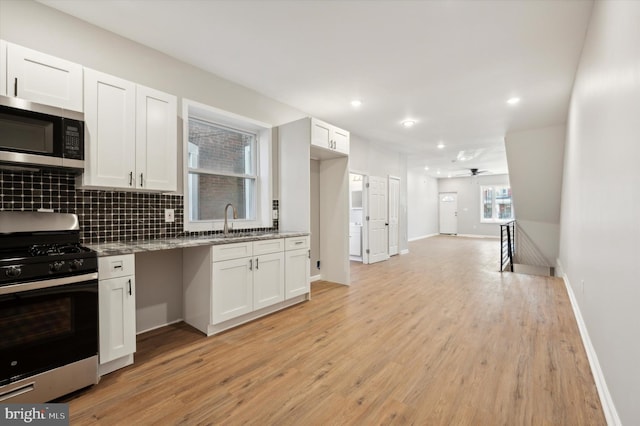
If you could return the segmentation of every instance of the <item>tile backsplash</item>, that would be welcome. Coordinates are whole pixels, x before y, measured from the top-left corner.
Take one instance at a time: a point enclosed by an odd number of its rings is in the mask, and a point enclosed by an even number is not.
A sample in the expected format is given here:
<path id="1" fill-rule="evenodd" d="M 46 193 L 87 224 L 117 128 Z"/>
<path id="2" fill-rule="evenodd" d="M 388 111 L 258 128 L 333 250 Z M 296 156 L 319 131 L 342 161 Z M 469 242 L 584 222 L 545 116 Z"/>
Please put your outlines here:
<path id="1" fill-rule="evenodd" d="M 197 233 L 185 233 L 183 229 L 184 208 L 182 195 L 101 190 L 76 189 L 74 174 L 61 171 L 16 171 L 0 169 L 0 210 L 35 211 L 39 209 L 52 209 L 57 212 L 77 214 L 80 222 L 82 243 L 94 243 L 161 238 L 169 238 L 186 235 L 207 234 L 215 234 L 221 231 L 209 231 Z M 166 223 L 164 219 L 164 209 L 175 209 L 175 223 Z M 260 228 L 260 230 L 276 230 L 278 226 L 277 219 L 271 228 Z M 278 200 L 273 200 L 273 210 L 278 210 Z"/>

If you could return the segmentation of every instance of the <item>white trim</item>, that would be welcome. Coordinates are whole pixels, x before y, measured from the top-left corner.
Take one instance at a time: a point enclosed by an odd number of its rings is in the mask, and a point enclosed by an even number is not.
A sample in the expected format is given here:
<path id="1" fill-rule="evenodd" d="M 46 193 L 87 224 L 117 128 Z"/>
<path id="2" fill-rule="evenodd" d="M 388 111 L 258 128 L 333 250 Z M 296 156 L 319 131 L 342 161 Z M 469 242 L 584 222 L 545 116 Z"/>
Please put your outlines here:
<path id="1" fill-rule="evenodd" d="M 322 276 L 320 275 L 314 275 L 316 276 L 311 276 L 310 278 L 310 282 L 318 281 L 322 280 Z"/>
<path id="2" fill-rule="evenodd" d="M 411 242 L 419 240 L 433 237 L 438 235 L 440 234 L 434 233 L 433 234 L 429 234 L 411 238 L 408 239 L 408 242 Z"/>
<path id="3" fill-rule="evenodd" d="M 477 238 L 483 238 L 494 239 L 498 239 L 501 237 L 492 235 L 471 234 L 458 234 L 456 235 L 460 237 Z"/>
<path id="4" fill-rule="evenodd" d="M 136 335 L 138 335 L 157 329 L 184 321 L 185 320 L 181 318 L 173 321 L 171 321 L 167 323 L 158 325 L 144 330 L 138 331 L 137 330 Z"/>
<path id="5" fill-rule="evenodd" d="M 593 346 L 585 323 L 568 277 L 565 272 L 562 277 L 564 281 L 566 289 L 570 299 L 574 314 L 587 355 L 600 400 L 608 426 L 620 426 L 622 425 L 608 388 L 595 350 Z M 558 258 L 558 266 L 564 271 L 561 263 Z"/>
<path id="6" fill-rule="evenodd" d="M 404 249 L 400 251 L 400 255 L 410 254 L 409 253 L 409 249 Z"/>

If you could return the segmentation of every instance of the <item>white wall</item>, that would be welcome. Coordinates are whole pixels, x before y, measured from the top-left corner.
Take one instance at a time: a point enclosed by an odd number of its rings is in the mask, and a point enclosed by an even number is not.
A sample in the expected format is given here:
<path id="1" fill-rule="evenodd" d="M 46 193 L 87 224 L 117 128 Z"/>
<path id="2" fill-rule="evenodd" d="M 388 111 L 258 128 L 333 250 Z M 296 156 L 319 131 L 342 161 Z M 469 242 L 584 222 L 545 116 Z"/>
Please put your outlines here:
<path id="1" fill-rule="evenodd" d="M 438 183 L 437 179 L 427 176 L 423 169 L 408 170 L 407 177 L 408 213 L 408 239 L 411 240 L 439 233 L 438 232 Z"/>
<path id="2" fill-rule="evenodd" d="M 304 117 L 304 113 L 249 89 L 192 66 L 152 49 L 31 0 L 14 1 L 0 0 L 0 38 L 4 40 L 78 63 L 85 66 L 179 96 L 178 112 L 181 116 L 181 97 L 190 99 L 276 126 Z M 178 162 L 178 193 L 182 193 L 182 122 L 178 121 L 178 142 L 176 148 L 176 158 Z"/>
<path id="3" fill-rule="evenodd" d="M 140 253 L 135 255 L 136 269 L 136 329 L 138 333 L 183 319 L 182 261 L 182 250 L 175 249 L 154 252 Z"/>
<path id="4" fill-rule="evenodd" d="M 383 145 L 371 142 L 352 134 L 350 141 L 350 148 L 349 165 L 350 171 L 371 176 L 387 177 L 390 175 L 400 177 L 399 216 L 399 248 L 400 252 L 408 249 L 407 227 L 407 159 L 406 155 L 393 150 Z"/>
<path id="5" fill-rule="evenodd" d="M 595 3 L 574 85 L 570 106 L 564 167 L 561 220 L 560 260 L 574 294 L 609 391 L 623 425 L 640 425 L 640 334 L 639 330 L 640 316 L 640 108 L 640 1 L 600 1 Z"/>
<path id="6" fill-rule="evenodd" d="M 543 128 L 508 133 L 505 138 L 505 144 L 516 219 L 520 228 L 526 233 L 547 261 L 547 266 L 555 266 L 559 248 L 561 190 L 566 129 L 565 124 Z"/>
<path id="7" fill-rule="evenodd" d="M 492 236 L 499 237 L 500 233 L 500 228 L 498 224 L 494 223 L 481 223 L 480 198 L 480 186 L 487 185 L 509 185 L 509 175 L 491 175 L 484 176 L 453 178 L 442 178 L 438 179 L 438 192 L 457 192 L 458 216 L 458 234 L 467 235 Z"/>

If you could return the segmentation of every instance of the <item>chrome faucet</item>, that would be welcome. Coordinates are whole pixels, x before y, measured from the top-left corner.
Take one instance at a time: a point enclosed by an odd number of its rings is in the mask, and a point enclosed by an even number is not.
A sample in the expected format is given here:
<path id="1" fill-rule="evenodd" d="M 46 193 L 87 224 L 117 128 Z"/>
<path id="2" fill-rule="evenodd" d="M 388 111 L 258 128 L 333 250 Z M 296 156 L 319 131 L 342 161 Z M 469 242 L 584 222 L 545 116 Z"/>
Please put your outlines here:
<path id="1" fill-rule="evenodd" d="M 223 232 L 225 236 L 227 236 L 229 231 L 228 220 L 227 222 L 228 212 L 228 208 L 232 206 L 233 212 L 233 219 L 237 219 L 238 217 L 236 206 L 235 208 L 232 204 L 233 203 L 229 203 L 225 206 L 224 225 Z"/>

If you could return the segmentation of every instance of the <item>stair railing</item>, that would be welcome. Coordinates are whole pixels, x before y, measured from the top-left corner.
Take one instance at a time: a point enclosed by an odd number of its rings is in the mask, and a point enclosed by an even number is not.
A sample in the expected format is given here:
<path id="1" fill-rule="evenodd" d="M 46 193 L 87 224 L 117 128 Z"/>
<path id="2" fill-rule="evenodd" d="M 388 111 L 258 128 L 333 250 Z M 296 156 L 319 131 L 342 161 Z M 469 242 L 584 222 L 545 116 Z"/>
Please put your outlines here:
<path id="1" fill-rule="evenodd" d="M 516 245 L 516 221 L 514 220 L 500 224 L 501 248 L 500 273 L 504 271 L 506 267 L 509 267 L 509 271 L 513 273 L 513 260 L 515 255 Z"/>

